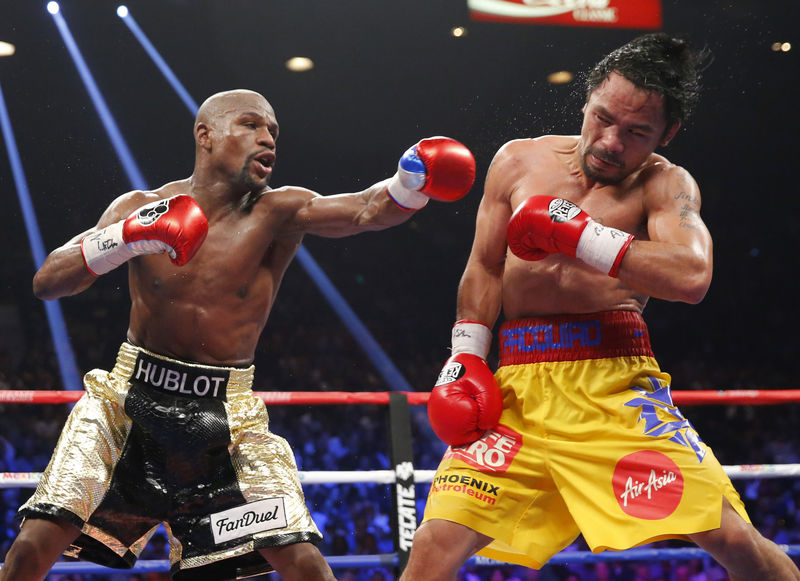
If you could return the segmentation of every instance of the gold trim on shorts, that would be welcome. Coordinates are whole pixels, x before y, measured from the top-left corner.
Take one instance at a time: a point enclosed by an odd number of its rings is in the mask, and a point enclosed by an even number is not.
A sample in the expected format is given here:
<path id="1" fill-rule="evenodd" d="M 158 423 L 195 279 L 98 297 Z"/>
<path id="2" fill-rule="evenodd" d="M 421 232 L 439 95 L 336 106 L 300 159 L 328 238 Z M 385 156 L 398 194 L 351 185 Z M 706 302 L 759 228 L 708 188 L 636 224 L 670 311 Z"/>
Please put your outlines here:
<path id="1" fill-rule="evenodd" d="M 267 572 L 272 568 L 258 553 L 259 549 L 303 542 L 317 542 L 322 538 L 306 506 L 293 452 L 285 439 L 269 431 L 269 418 L 263 401 L 252 394 L 253 365 L 246 368 L 210 366 L 173 359 L 123 342 L 111 372 L 96 369 L 83 376 L 86 393 L 72 409 L 53 456 L 32 498 L 19 511 L 23 517 L 67 520 L 82 529 L 82 534 L 65 554 L 120 568 L 131 567 L 162 520 L 164 519 L 170 548 L 172 571 L 179 579 L 182 575 L 213 575 L 227 578 Z M 166 433 L 171 412 L 190 418 L 198 410 L 203 414 L 218 414 L 213 427 L 228 442 L 225 477 L 231 480 L 208 482 L 225 493 L 210 498 L 210 504 L 202 500 L 204 491 L 194 500 L 192 478 L 187 489 L 175 489 L 196 507 L 188 514 L 181 508 L 183 533 L 165 521 L 174 518 L 174 509 L 155 508 L 146 503 L 124 506 L 108 505 L 117 487 L 133 487 L 138 493 L 142 485 L 128 479 L 113 479 L 125 461 L 128 472 L 135 475 L 124 453 L 135 436 L 141 442 L 143 426 L 136 414 L 142 410 L 153 434 Z M 192 455 L 194 448 L 185 444 L 180 436 L 176 441 L 152 440 L 164 449 Z M 194 538 L 192 555 L 176 536 L 205 532 Z M 246 513 L 257 508 L 261 510 L 254 527 Z M 154 511 L 169 510 L 173 517 L 159 518 Z M 205 474 L 204 464 L 196 464 L 195 475 Z M 186 438 L 203 437 L 204 433 L 184 432 Z M 203 421 L 202 415 L 187 425 Z M 126 403 L 135 407 L 126 414 Z"/>

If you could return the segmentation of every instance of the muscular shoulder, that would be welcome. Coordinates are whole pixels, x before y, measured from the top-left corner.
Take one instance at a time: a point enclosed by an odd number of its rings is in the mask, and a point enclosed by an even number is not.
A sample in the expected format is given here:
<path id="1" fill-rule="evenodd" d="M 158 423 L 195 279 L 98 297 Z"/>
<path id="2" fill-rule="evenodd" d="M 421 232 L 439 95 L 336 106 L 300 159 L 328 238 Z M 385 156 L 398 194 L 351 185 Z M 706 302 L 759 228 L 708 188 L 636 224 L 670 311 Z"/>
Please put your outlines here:
<path id="1" fill-rule="evenodd" d="M 125 193 L 117 197 L 109 206 L 108 210 L 114 212 L 124 214 L 125 217 L 138 208 L 149 203 L 164 199 L 180 194 L 188 194 L 190 190 L 187 184 L 187 180 L 171 182 L 153 190 L 133 190 Z"/>
<path id="2" fill-rule="evenodd" d="M 488 187 L 496 186 L 508 192 L 517 184 L 533 172 L 540 173 L 550 171 L 555 166 L 563 166 L 564 156 L 574 150 L 577 145 L 577 137 L 568 136 L 547 135 L 532 139 L 520 139 L 509 141 L 498 150 L 492 161 L 487 178 Z"/>
<path id="3" fill-rule="evenodd" d="M 520 139 L 509 141 L 500 148 L 494 157 L 492 164 L 492 168 L 501 168 L 507 172 L 516 169 L 523 171 L 530 169 L 534 164 L 551 163 L 561 154 L 567 154 L 577 146 L 577 137 L 567 136 L 547 135 L 532 139 Z"/>
<path id="4" fill-rule="evenodd" d="M 263 190 L 253 208 L 253 214 L 258 215 L 259 219 L 267 219 L 272 226 L 274 235 L 279 236 L 286 234 L 296 234 L 296 229 L 291 226 L 299 212 L 315 199 L 322 197 L 320 194 L 308 189 L 296 186 L 285 186 L 278 188 Z"/>
<path id="5" fill-rule="evenodd" d="M 260 195 L 256 203 L 255 207 L 261 211 L 295 213 L 313 199 L 320 196 L 316 193 L 305 188 L 294 186 L 283 186 L 283 187 L 265 190 Z"/>
<path id="6" fill-rule="evenodd" d="M 572 136 L 546 135 L 535 138 L 517 139 L 505 143 L 498 151 L 495 156 L 495 161 L 502 161 L 518 159 L 523 159 L 538 155 L 545 155 L 562 150 L 567 150 L 576 145 L 577 139 Z"/>
<path id="7" fill-rule="evenodd" d="M 681 166 L 672 163 L 662 156 L 654 154 L 648 164 L 643 168 L 638 177 L 644 193 L 644 200 L 646 207 L 653 209 L 667 205 L 677 204 L 688 202 L 699 209 L 700 203 L 700 194 L 698 185 L 689 172 Z"/>

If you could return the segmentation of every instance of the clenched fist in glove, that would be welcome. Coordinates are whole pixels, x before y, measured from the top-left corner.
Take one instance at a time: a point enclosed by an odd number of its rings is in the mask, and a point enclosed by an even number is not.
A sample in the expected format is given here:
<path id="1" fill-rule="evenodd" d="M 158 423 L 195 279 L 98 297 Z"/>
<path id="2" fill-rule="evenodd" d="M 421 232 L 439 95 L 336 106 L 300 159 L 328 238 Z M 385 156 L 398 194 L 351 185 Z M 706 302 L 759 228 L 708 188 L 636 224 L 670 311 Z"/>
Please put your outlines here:
<path id="1" fill-rule="evenodd" d="M 208 231 L 208 222 L 201 208 L 193 198 L 187 195 L 178 195 L 144 205 L 135 211 L 127 218 L 85 237 L 80 244 L 86 266 L 92 274 L 99 275 L 107 273 L 137 255 L 167 252 L 173 262 L 180 267 L 191 259 L 204 241 Z"/>
<path id="2" fill-rule="evenodd" d="M 470 321 L 459 321 L 454 326 L 452 355 L 445 364 L 432 391 L 427 407 L 429 419 L 434 432 L 442 441 L 451 446 L 461 446 L 476 441 L 489 429 L 495 426 L 499 420 L 503 407 L 502 393 L 485 359 L 491 339 L 491 331 L 481 323 Z"/>
<path id="3" fill-rule="evenodd" d="M 397 205 L 405 209 L 419 209 L 426 205 L 429 199 L 447 202 L 457 201 L 468 193 L 474 182 L 476 170 L 474 158 L 470 150 L 458 141 L 445 137 L 432 137 L 423 139 L 406 151 L 399 161 L 397 173 L 393 176 L 388 186 L 389 195 Z"/>
<path id="4" fill-rule="evenodd" d="M 578 258 L 590 265 L 613 277 L 617 276 L 621 262 L 633 239 L 633 235 L 614 228 L 607 227 L 595 221 L 575 204 L 565 199 L 548 196 L 532 196 L 520 205 L 513 213 L 507 229 L 508 245 L 514 255 L 526 260 L 540 260 L 553 253 L 559 253 Z"/>

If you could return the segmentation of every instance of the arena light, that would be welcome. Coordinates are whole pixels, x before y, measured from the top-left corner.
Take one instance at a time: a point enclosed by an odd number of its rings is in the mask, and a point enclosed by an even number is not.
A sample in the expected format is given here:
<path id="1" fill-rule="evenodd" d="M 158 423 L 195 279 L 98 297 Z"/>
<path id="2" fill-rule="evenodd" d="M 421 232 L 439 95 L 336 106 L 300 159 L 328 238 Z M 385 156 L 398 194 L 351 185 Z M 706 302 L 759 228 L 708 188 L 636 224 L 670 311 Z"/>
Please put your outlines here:
<path id="1" fill-rule="evenodd" d="M 552 84 L 564 84 L 568 83 L 572 81 L 574 77 L 572 73 L 568 71 L 563 70 L 561 71 L 557 71 L 550 74 L 547 77 L 548 82 Z"/>
<path id="2" fill-rule="evenodd" d="M 117 14 L 122 20 L 172 87 L 193 115 L 197 112 L 198 108 L 197 104 L 159 53 L 155 47 L 141 29 L 131 13 L 129 11 L 126 6 L 121 5 L 117 9 Z"/>
<path id="3" fill-rule="evenodd" d="M 15 52 L 15 45 L 4 41 L 0 41 L 0 57 L 8 56 L 12 56 Z"/>
<path id="4" fill-rule="evenodd" d="M 467 35 L 467 30 L 465 27 L 461 26 L 457 26 L 452 28 L 450 32 L 451 36 L 456 37 L 454 38 L 459 38 L 463 37 Z"/>
<path id="5" fill-rule="evenodd" d="M 47 5 L 50 11 L 67 49 L 75 64 L 109 138 L 133 188 L 143 190 L 149 189 L 119 128 L 96 82 L 62 14 L 57 9 L 54 13 Z"/>
<path id="6" fill-rule="evenodd" d="M 19 153 L 9 114 L 2 91 L 2 86 L 0 86 L 0 126 L 3 135 L 15 185 L 32 254 L 37 271 L 44 262 L 47 255 Z M 62 381 L 66 389 L 78 390 L 83 387 L 59 300 L 43 301 Z"/>
<path id="7" fill-rule="evenodd" d="M 46 6 L 47 11 L 51 14 L 54 15 L 60 12 L 60 7 L 58 3 L 54 1 L 50 1 Z"/>
<path id="8" fill-rule="evenodd" d="M 292 71 L 297 72 L 304 72 L 310 70 L 314 68 L 314 62 L 310 58 L 298 56 L 288 59 L 285 64 L 286 68 Z"/>

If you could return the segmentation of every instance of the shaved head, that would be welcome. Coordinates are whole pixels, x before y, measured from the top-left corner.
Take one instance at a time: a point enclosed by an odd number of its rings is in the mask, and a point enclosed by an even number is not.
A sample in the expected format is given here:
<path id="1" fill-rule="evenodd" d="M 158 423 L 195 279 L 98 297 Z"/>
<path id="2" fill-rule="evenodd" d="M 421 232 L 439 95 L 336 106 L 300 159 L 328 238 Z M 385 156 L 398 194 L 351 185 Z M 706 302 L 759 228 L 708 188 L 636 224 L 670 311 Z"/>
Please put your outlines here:
<path id="1" fill-rule="evenodd" d="M 276 143 L 279 130 L 274 110 L 264 96 L 257 92 L 245 89 L 236 89 L 216 93 L 207 98 L 198 109 L 194 125 L 194 132 L 196 156 L 195 163 L 195 175 L 223 175 L 239 188 L 255 191 L 268 185 L 275 159 Z"/>
<path id="2" fill-rule="evenodd" d="M 263 95 L 254 91 L 243 89 L 235 89 L 214 94 L 207 98 L 198 109 L 195 121 L 195 126 L 201 123 L 211 126 L 215 126 L 219 120 L 226 118 L 230 114 L 239 113 L 247 109 L 261 111 L 266 110 L 274 115 L 273 109 Z"/>

